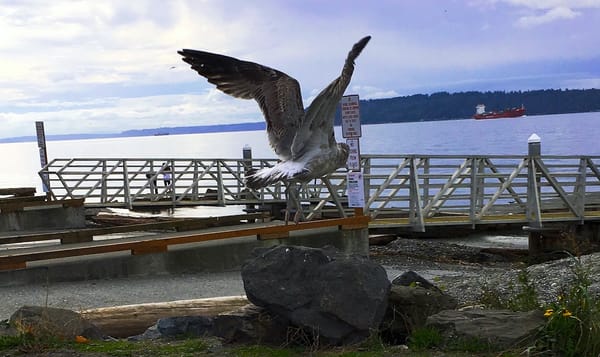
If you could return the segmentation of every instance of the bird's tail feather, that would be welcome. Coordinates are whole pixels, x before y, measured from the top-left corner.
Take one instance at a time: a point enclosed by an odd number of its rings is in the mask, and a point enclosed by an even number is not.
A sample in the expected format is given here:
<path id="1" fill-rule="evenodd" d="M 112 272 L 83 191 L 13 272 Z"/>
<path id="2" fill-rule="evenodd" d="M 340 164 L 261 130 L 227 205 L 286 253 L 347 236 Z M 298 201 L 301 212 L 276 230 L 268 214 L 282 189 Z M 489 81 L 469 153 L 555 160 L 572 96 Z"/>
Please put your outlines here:
<path id="1" fill-rule="evenodd" d="M 274 165 L 276 166 L 261 169 L 252 174 L 247 176 L 245 180 L 245 184 L 248 188 L 255 189 L 259 189 L 270 185 L 280 181 L 284 181 L 292 179 L 303 173 L 305 170 L 302 165 L 289 162 L 285 162 Z"/>

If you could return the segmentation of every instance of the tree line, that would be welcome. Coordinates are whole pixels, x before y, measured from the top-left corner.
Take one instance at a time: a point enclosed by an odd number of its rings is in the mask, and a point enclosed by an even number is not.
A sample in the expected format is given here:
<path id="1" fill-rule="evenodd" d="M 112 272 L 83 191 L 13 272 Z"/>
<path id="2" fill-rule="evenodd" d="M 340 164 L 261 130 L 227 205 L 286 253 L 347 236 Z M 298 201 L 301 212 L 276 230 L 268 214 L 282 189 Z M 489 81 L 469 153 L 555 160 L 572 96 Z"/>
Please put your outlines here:
<path id="1" fill-rule="evenodd" d="M 527 115 L 540 115 L 600 111 L 600 89 L 548 89 L 546 90 L 520 91 L 494 91 L 482 92 L 474 91 L 453 93 L 441 92 L 430 94 L 420 94 L 392 98 L 380 99 L 360 100 L 360 106 L 361 124 L 367 124 L 398 122 L 427 121 L 472 118 L 477 104 L 485 104 L 487 111 L 496 111 L 511 108 L 525 106 Z M 338 108 L 336 115 L 336 124 L 341 123 L 341 114 Z"/>

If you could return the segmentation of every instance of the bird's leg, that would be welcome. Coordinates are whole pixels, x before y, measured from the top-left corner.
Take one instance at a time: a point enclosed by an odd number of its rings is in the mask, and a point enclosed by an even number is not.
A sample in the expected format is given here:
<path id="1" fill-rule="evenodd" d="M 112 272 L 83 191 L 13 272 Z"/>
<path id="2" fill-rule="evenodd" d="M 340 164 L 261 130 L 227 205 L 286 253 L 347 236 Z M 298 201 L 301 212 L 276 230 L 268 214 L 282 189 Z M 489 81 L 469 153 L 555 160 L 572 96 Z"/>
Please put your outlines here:
<path id="1" fill-rule="evenodd" d="M 292 193 L 292 187 L 294 184 L 290 182 L 285 182 L 286 188 L 285 192 L 286 196 L 286 206 L 285 213 L 284 217 L 285 225 L 288 225 L 291 208 L 292 201 L 291 197 Z"/>
<path id="2" fill-rule="evenodd" d="M 296 207 L 296 211 L 294 217 L 294 221 L 297 225 L 300 221 L 305 221 L 305 217 L 300 198 L 300 188 L 303 186 L 300 184 L 295 184 L 294 187 L 294 200 Z"/>
<path id="3" fill-rule="evenodd" d="M 287 186 L 286 193 L 286 201 L 285 224 L 287 225 L 289 221 L 289 217 L 291 210 L 295 209 L 294 217 L 294 221 L 297 225 L 297 223 L 304 218 L 304 216 L 300 202 L 299 197 L 299 193 L 298 184 L 294 182 L 290 182 L 285 185 Z"/>

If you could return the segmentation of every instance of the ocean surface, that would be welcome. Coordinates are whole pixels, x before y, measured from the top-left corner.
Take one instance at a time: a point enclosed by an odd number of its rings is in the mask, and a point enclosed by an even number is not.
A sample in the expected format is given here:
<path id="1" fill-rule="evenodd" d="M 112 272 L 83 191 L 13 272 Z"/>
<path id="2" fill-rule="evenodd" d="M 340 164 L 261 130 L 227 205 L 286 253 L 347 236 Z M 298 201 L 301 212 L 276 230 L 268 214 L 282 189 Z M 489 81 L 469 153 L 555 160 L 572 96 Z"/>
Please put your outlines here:
<path id="1" fill-rule="evenodd" d="M 485 120 L 470 119 L 441 121 L 363 125 L 360 143 L 361 154 L 442 154 L 471 155 L 523 155 L 527 153 L 527 140 L 534 132 L 542 139 L 542 155 L 600 155 L 600 112 L 582 113 Z M 249 131 L 197 134 L 59 141 L 47 141 L 48 159 L 61 158 L 240 158 L 245 145 L 251 146 L 254 158 L 275 158 L 274 154 L 268 145 L 265 131 Z M 0 159 L 2 164 L 0 172 L 0 187 L 36 187 L 39 195 L 42 191 L 40 179 L 36 172 L 40 169 L 39 153 L 36 142 L 0 144 Z M 336 133 L 337 140 L 342 141 L 341 130 L 338 126 Z M 46 124 L 46 134 L 51 130 L 51 124 Z M 32 133 L 36 129 L 32 122 Z"/>

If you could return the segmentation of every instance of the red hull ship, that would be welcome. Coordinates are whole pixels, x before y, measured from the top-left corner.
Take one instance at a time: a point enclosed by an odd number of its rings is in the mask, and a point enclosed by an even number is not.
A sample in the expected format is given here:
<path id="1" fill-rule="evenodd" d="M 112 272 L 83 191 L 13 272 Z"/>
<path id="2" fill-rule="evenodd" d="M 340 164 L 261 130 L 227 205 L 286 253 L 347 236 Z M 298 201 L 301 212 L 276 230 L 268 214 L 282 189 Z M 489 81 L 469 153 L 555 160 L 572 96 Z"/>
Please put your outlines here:
<path id="1" fill-rule="evenodd" d="M 481 104 L 476 106 L 476 112 L 473 116 L 473 118 L 478 120 L 485 119 L 510 118 L 519 117 L 525 115 L 525 109 L 524 107 L 507 109 L 500 111 L 485 112 L 485 105 Z"/>

